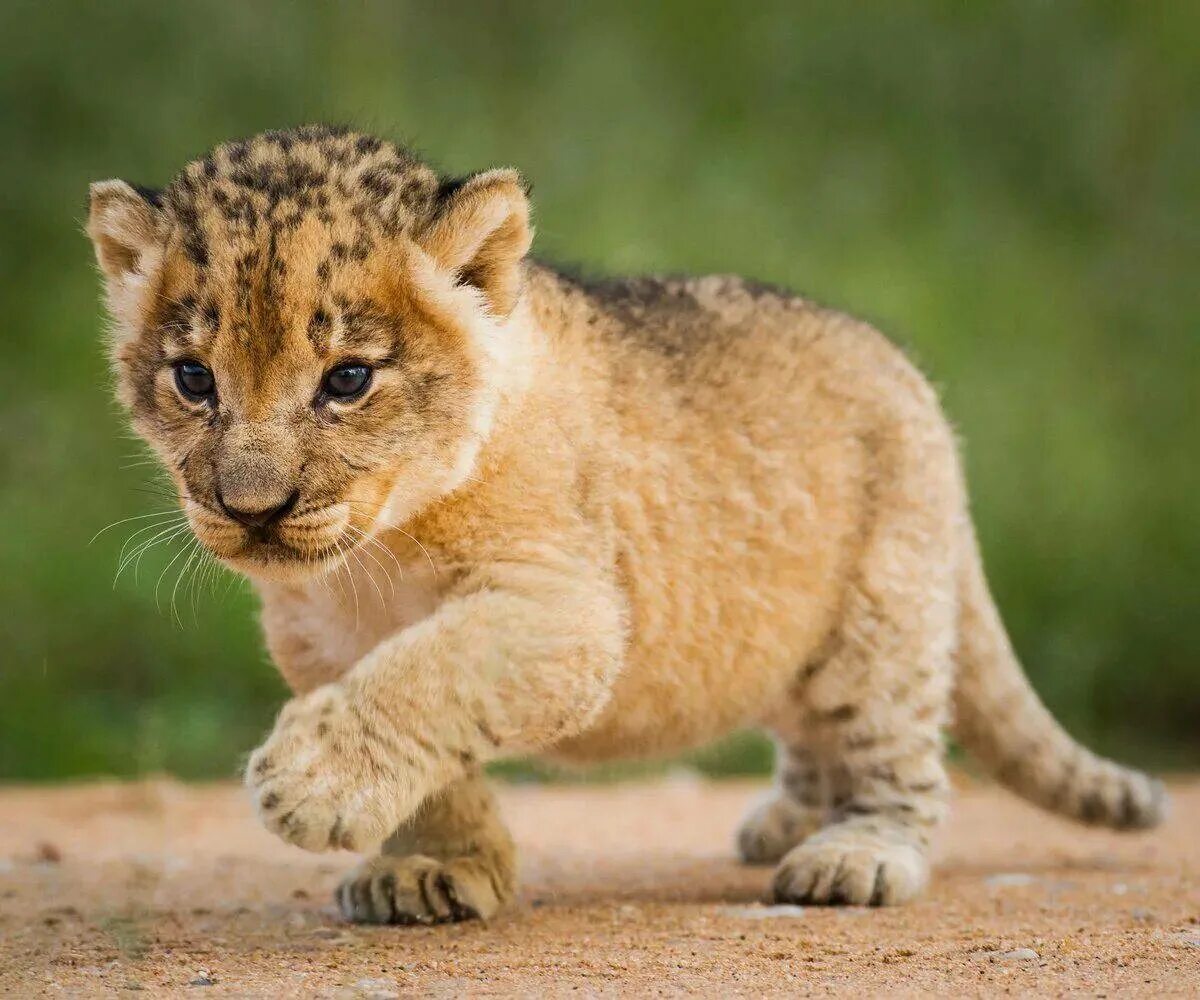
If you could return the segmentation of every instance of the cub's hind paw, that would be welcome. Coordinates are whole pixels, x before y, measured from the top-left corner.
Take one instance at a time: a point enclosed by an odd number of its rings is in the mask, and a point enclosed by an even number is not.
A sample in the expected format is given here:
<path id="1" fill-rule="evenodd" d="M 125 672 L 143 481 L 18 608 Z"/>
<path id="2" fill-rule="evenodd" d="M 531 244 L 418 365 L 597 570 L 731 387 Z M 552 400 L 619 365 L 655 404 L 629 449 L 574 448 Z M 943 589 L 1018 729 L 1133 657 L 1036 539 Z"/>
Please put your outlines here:
<path id="1" fill-rule="evenodd" d="M 334 895 L 341 913 L 348 920 L 359 923 L 392 924 L 433 924 L 475 919 L 490 919 L 512 896 L 512 888 L 480 858 L 466 857 L 444 862 L 421 854 L 398 858 L 383 855 L 364 862 L 343 881 Z"/>
<path id="2" fill-rule="evenodd" d="M 799 804 L 785 795 L 777 794 L 754 807 L 744 819 L 737 836 L 738 854 L 746 864 L 763 865 L 777 863 L 793 848 L 819 829 L 823 819 L 821 811 Z"/>
<path id="3" fill-rule="evenodd" d="M 835 828 L 828 828 L 786 854 L 776 872 L 771 893 L 777 902 L 816 905 L 894 905 L 909 901 L 921 892 L 928 880 L 928 863 L 920 850 L 910 844 Z"/>

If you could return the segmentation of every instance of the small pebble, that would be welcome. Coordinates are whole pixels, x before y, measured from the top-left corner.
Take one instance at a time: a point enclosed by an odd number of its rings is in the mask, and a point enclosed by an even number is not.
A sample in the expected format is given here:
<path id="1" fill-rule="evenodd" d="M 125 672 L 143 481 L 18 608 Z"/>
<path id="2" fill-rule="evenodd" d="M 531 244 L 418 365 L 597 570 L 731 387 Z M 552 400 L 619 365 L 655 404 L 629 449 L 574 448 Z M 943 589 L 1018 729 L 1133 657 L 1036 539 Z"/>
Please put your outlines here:
<path id="1" fill-rule="evenodd" d="M 62 852 L 56 845 L 48 841 L 42 841 L 37 844 L 35 851 L 35 858 L 38 862 L 52 864 L 56 864 L 62 861 Z"/>
<path id="2" fill-rule="evenodd" d="M 207 971 L 202 971 L 197 977 L 189 981 L 189 986 L 200 987 L 206 987 L 215 985 L 215 980 L 211 977 Z"/>
<path id="3" fill-rule="evenodd" d="M 1029 948 L 1019 948 L 1007 951 L 1001 950 L 981 951 L 973 953 L 972 957 L 978 960 L 985 960 L 993 962 L 1010 962 L 1035 961 L 1040 958 L 1038 952 Z"/>
<path id="4" fill-rule="evenodd" d="M 1040 881 L 1037 877 L 1027 873 L 1015 872 L 991 874 L 985 878 L 985 884 L 991 887 L 1017 887 L 1030 885 Z"/>
<path id="5" fill-rule="evenodd" d="M 779 905 L 735 907 L 724 907 L 719 911 L 722 915 L 745 919 L 797 918 L 805 916 L 805 908 L 800 906 L 787 904 Z"/>
<path id="6" fill-rule="evenodd" d="M 395 991 L 397 984 L 394 980 L 378 978 L 380 979 L 365 978 L 358 981 L 354 984 L 355 990 L 369 1000 L 398 1000 L 400 994 Z"/>

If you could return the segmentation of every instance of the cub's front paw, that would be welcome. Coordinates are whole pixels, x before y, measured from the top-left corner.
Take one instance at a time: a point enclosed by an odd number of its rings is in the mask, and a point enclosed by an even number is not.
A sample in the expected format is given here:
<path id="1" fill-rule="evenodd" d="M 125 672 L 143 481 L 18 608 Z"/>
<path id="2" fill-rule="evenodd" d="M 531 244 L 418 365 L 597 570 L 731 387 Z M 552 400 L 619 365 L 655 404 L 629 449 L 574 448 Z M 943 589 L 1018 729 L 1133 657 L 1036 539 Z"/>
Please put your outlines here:
<path id="1" fill-rule="evenodd" d="M 382 723 L 373 723 L 340 684 L 330 684 L 289 702 L 280 713 L 271 736 L 249 759 L 245 779 L 264 825 L 290 843 L 315 851 L 337 848 L 362 851 L 380 842 L 418 805 L 422 782 L 417 774 L 400 772 L 389 755 L 396 742 L 386 735 Z"/>
<path id="2" fill-rule="evenodd" d="M 394 857 L 383 855 L 364 862 L 341 883 L 335 895 L 340 911 L 346 919 L 359 923 L 428 924 L 475 919 L 488 919 L 513 897 L 512 875 L 482 857 L 471 856 L 444 861 L 421 855 Z"/>

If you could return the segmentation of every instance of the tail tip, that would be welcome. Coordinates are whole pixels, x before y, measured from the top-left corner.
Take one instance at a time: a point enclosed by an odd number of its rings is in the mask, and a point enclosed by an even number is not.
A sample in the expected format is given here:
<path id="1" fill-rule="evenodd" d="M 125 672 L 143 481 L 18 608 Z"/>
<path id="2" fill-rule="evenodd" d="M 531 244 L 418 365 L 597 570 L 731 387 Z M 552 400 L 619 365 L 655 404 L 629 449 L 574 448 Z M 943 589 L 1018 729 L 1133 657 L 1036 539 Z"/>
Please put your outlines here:
<path id="1" fill-rule="evenodd" d="M 1133 830 L 1150 829 L 1158 826 L 1166 820 L 1170 813 L 1170 798 L 1163 783 L 1159 780 L 1143 776 L 1139 776 L 1148 793 L 1144 806 L 1132 809 L 1127 816 L 1121 817 L 1129 821 L 1120 828 Z"/>
<path id="2" fill-rule="evenodd" d="M 1079 802 L 1079 818 L 1086 823 L 1106 826 L 1123 831 L 1147 830 L 1158 826 L 1168 817 L 1170 800 L 1165 787 L 1162 782 L 1137 772 L 1127 772 L 1121 785 L 1119 794 L 1111 797 L 1098 792 L 1084 795 Z"/>

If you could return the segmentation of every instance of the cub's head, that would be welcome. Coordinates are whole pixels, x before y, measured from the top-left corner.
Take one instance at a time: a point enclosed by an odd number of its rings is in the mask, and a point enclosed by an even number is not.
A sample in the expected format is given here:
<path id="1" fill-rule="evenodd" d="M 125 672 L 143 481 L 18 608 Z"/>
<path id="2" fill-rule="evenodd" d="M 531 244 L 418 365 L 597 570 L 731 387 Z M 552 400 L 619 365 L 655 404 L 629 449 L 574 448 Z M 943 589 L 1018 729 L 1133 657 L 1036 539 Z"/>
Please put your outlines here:
<path id="1" fill-rule="evenodd" d="M 467 476 L 488 430 L 508 355 L 504 325 L 520 298 L 522 262 L 531 238 L 525 189 L 514 171 L 496 170 L 449 182 L 394 145 L 343 130 L 310 126 L 223 145 L 188 166 L 161 192 L 111 180 L 91 185 L 89 226 L 113 321 L 112 355 L 121 397 L 139 431 L 169 468 L 196 536 L 215 555 L 248 575 L 293 581 L 334 567 L 355 544 L 458 486 Z"/>

